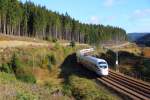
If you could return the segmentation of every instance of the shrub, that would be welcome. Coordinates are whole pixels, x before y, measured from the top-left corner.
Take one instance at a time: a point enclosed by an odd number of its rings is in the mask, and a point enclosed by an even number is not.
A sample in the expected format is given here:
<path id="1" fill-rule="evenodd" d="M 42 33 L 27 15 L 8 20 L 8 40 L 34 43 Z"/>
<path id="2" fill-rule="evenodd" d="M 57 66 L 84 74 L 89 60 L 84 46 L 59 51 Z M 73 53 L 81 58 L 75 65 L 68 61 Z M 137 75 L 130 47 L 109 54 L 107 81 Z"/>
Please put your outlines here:
<path id="1" fill-rule="evenodd" d="M 46 81 L 44 85 L 45 86 L 49 88 L 50 90 L 52 88 L 52 84 L 50 82 Z"/>
<path id="2" fill-rule="evenodd" d="M 17 97 L 17 100 L 30 100 L 30 97 L 27 95 L 18 93 L 16 97 Z"/>
<path id="3" fill-rule="evenodd" d="M 71 47 L 75 47 L 75 42 L 73 41 L 71 41 L 70 44 Z"/>
<path id="4" fill-rule="evenodd" d="M 67 47 L 63 47 L 64 57 L 65 57 L 70 53 L 72 48 L 68 47 L 66 48 Z"/>
<path id="5" fill-rule="evenodd" d="M 14 53 L 13 57 L 12 55 L 11 64 L 12 70 L 14 71 L 16 78 L 22 81 L 29 83 L 36 83 L 36 80 L 34 76 L 27 71 L 25 70 L 28 69 L 24 67 L 23 62 L 21 62 L 21 61 L 16 53 Z"/>
<path id="6" fill-rule="evenodd" d="M 11 62 L 11 66 L 14 72 L 16 73 L 16 70 L 22 66 L 21 62 L 18 57 L 16 53 L 12 56 Z"/>
<path id="7" fill-rule="evenodd" d="M 49 71 L 51 71 L 52 67 L 52 64 L 49 62 L 47 66 Z"/>
<path id="8" fill-rule="evenodd" d="M 52 38 L 50 37 L 45 37 L 45 40 L 50 41 L 52 41 Z"/>
<path id="9" fill-rule="evenodd" d="M 18 79 L 24 82 L 31 83 L 36 83 L 36 79 L 33 74 L 27 73 L 29 74 L 18 74 L 16 75 L 17 79 Z"/>
<path id="10" fill-rule="evenodd" d="M 48 55 L 49 63 L 53 64 L 54 66 L 56 63 L 56 56 L 55 58 L 54 54 L 50 54 L 52 55 Z"/>
<path id="11" fill-rule="evenodd" d="M 12 71 L 8 64 L 6 63 L 5 63 L 1 65 L 0 70 L 7 73 L 11 73 Z"/>
<path id="12" fill-rule="evenodd" d="M 63 94 L 68 96 L 72 96 L 71 86 L 67 84 L 64 84 L 62 91 Z"/>
<path id="13" fill-rule="evenodd" d="M 17 92 L 17 95 L 16 96 L 17 100 L 37 100 L 37 97 L 34 96 L 30 94 L 26 93 Z"/>
<path id="14" fill-rule="evenodd" d="M 56 57 L 53 55 L 51 55 L 50 60 L 53 65 L 57 64 L 56 63 Z"/>
<path id="15" fill-rule="evenodd" d="M 54 43 L 58 41 L 57 38 L 47 37 L 44 38 L 44 39 L 51 42 L 55 42 Z"/>
<path id="16" fill-rule="evenodd" d="M 41 58 L 41 60 L 39 62 L 39 66 L 42 68 L 46 68 L 47 66 L 48 64 L 49 66 L 49 59 L 46 57 L 45 57 Z"/>
<path id="17" fill-rule="evenodd" d="M 10 73 L 0 72 L 0 82 L 4 82 L 5 79 L 8 82 L 8 81 L 12 82 L 12 81 L 16 80 L 16 78 L 14 74 L 9 74 Z M 3 80 L 3 81 L 2 81 Z"/>
<path id="18" fill-rule="evenodd" d="M 49 54 L 47 55 L 48 59 L 48 65 L 47 66 L 50 71 L 52 69 L 52 65 L 56 65 L 57 61 L 56 60 L 56 56 L 55 58 L 54 54 Z"/>
<path id="19" fill-rule="evenodd" d="M 60 49 L 60 45 L 57 41 L 54 46 L 55 49 Z"/>
<path id="20" fill-rule="evenodd" d="M 57 42 L 57 38 L 52 38 L 52 42 L 55 42 L 53 43 Z"/>

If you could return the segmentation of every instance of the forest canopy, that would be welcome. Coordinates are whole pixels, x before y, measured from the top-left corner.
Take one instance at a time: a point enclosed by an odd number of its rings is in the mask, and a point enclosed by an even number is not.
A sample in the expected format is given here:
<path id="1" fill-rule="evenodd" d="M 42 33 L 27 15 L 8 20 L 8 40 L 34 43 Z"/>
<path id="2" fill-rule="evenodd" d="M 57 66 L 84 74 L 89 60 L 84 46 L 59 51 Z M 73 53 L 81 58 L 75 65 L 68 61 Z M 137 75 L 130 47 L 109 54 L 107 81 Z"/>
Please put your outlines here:
<path id="1" fill-rule="evenodd" d="M 56 12 L 49 10 L 45 7 L 40 5 L 36 5 L 33 3 L 29 1 L 23 3 L 17 0 L 0 0 L 0 33 L 10 35 L 22 36 L 33 37 L 47 40 L 51 38 L 66 40 L 79 42 L 82 43 L 91 43 L 89 44 L 99 43 L 106 40 L 112 40 L 116 39 L 116 37 L 121 40 L 127 40 L 127 37 L 126 32 L 124 29 L 117 27 L 110 26 L 106 26 L 99 24 L 100 25 L 94 24 L 90 24 L 82 23 L 69 16 L 67 13 L 63 14 L 60 14 Z"/>

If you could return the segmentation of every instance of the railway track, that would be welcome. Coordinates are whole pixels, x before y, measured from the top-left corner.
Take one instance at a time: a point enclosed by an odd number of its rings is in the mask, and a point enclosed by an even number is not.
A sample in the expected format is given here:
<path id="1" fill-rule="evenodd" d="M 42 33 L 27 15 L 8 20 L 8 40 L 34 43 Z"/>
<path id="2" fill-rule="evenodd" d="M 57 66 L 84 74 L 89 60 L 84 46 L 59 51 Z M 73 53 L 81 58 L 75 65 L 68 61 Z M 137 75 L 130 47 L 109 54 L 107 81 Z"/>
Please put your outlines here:
<path id="1" fill-rule="evenodd" d="M 113 71 L 111 69 L 109 72 L 109 76 L 100 78 L 98 78 L 98 80 L 109 87 L 122 94 L 128 96 L 128 98 L 135 100 L 150 100 L 150 84 L 146 83 L 142 81 L 138 80 L 135 79 L 124 75 Z"/>

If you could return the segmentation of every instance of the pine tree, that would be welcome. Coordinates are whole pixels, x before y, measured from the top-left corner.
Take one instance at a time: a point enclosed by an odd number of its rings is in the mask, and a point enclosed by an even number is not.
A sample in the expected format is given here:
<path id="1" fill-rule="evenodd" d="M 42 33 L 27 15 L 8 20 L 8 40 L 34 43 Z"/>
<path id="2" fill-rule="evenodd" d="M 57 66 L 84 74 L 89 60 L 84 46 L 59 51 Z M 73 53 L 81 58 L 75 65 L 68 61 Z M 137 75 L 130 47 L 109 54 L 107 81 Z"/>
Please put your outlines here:
<path id="1" fill-rule="evenodd" d="M 126 30 L 122 29 L 123 28 L 109 26 L 99 25 L 88 24 L 82 23 L 69 16 L 68 13 L 62 14 L 48 10 L 44 7 L 40 5 L 36 5 L 32 2 L 28 1 L 23 4 L 24 3 L 17 1 L 19 0 L 0 0 L 0 33 L 13 35 L 22 36 L 34 37 L 44 39 L 54 38 L 55 39 L 62 39 L 72 41 L 80 42 L 82 43 L 99 44 L 104 41 L 109 40 L 116 40 L 117 37 L 120 40 L 127 40 Z"/>

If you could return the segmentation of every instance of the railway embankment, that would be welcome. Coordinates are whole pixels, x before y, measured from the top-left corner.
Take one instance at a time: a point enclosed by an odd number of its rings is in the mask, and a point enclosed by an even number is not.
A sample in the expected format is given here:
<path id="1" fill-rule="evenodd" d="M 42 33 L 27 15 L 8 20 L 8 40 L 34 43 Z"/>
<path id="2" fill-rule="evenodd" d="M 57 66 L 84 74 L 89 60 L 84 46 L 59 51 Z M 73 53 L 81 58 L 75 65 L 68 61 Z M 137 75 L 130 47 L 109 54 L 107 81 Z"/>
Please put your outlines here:
<path id="1" fill-rule="evenodd" d="M 86 100 L 91 99 L 107 99 L 109 100 L 118 99 L 118 97 L 113 95 L 102 86 L 97 85 L 93 80 L 95 80 L 95 74 L 89 71 L 84 69 L 79 65 L 76 62 L 76 60 L 74 52 L 79 49 L 85 48 L 85 45 L 79 46 L 80 45 L 73 47 L 60 45 L 57 41 L 56 43 L 52 43 L 55 45 L 50 45 L 39 46 L 31 45 L 12 47 L 1 48 L 0 57 L 0 91 L 1 91 L 0 95 L 0 99 L 7 100 L 14 99 L 19 99 L 24 98 L 30 100 L 36 99 L 43 100 L 51 99 L 60 100 L 64 99 L 65 100 L 69 100 L 82 99 Z"/>

